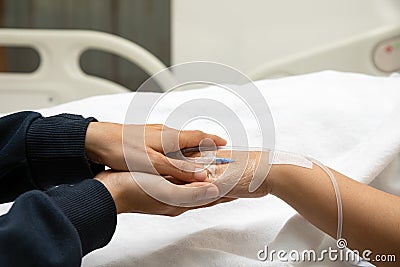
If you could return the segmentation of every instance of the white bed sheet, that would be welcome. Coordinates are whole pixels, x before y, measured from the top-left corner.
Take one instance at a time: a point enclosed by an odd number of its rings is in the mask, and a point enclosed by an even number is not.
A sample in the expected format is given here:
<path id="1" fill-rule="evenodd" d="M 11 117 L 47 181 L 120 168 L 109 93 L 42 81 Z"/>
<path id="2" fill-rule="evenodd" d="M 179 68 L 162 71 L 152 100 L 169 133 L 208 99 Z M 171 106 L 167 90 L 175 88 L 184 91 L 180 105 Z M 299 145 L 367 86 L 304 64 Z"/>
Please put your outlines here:
<path id="1" fill-rule="evenodd" d="M 277 148 L 283 150 L 303 153 L 318 159 L 327 165 L 357 180 L 400 195 L 400 160 L 398 156 L 400 149 L 400 126 L 399 122 L 400 90 L 400 78 L 398 74 L 387 78 L 329 71 L 317 73 L 272 80 L 260 81 L 256 83 L 270 106 L 275 124 Z M 259 199 L 244 199 L 208 208 L 188 212 L 175 218 L 138 214 L 119 215 L 117 230 L 109 245 L 86 256 L 83 261 L 84 266 L 292 266 L 284 262 L 260 262 L 257 258 L 257 252 L 266 245 L 271 249 L 314 249 L 330 245 L 335 248 L 334 240 L 315 228 L 282 201 L 272 196 L 267 196 Z M 123 122 L 126 110 L 135 93 L 93 97 L 40 111 L 44 116 L 65 112 L 81 114 L 85 116 L 93 116 L 102 121 Z M 175 100 L 164 104 L 163 112 L 155 115 L 152 122 L 163 122 L 169 111 L 173 110 L 175 106 L 189 99 L 201 96 L 208 96 L 219 100 L 224 99 L 223 92 L 216 88 L 208 88 L 176 93 Z M 220 134 L 224 134 L 206 125 L 197 125 L 200 129 Z M 340 263 L 314 263 L 314 266 L 341 266 Z M 9 205 L 0 205 L 0 212 L 6 212 Z M 149 100 L 159 96 L 153 93 L 147 93 Z"/>

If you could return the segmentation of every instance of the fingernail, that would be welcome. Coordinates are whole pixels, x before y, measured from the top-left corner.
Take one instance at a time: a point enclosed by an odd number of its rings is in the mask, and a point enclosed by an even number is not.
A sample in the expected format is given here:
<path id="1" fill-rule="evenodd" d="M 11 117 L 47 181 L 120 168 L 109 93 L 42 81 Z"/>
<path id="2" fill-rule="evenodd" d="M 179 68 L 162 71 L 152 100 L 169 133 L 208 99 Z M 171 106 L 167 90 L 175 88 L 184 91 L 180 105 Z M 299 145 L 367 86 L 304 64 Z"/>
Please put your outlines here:
<path id="1" fill-rule="evenodd" d="M 215 187 L 211 187 L 206 190 L 205 198 L 208 199 L 215 198 L 219 196 L 219 192 L 217 188 Z"/>
<path id="2" fill-rule="evenodd" d="M 208 176 L 208 172 L 200 168 L 195 168 L 194 178 L 198 181 L 204 181 L 207 177 Z"/>

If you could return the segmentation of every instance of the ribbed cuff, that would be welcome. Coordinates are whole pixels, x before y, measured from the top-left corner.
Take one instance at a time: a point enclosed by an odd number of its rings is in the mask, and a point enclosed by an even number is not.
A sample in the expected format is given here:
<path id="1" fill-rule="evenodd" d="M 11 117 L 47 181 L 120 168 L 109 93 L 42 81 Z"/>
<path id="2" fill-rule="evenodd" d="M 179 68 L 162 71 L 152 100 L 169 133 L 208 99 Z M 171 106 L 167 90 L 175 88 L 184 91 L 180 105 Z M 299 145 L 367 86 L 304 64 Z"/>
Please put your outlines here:
<path id="1" fill-rule="evenodd" d="M 74 226 L 79 234 L 82 246 L 82 251 L 83 255 L 108 244 L 112 237 L 116 228 L 117 214 L 115 204 L 109 192 L 101 182 L 93 179 L 89 179 L 74 185 L 61 185 L 46 192 Z"/>
<path id="2" fill-rule="evenodd" d="M 104 169 L 104 166 L 91 163 L 86 156 L 85 151 L 85 139 L 87 128 L 90 122 L 97 121 L 93 118 L 83 118 L 82 116 L 69 114 L 62 114 L 56 116 L 39 118 L 32 122 L 27 132 L 26 145 L 26 150 L 27 156 L 31 169 L 33 180 L 39 188 L 47 189 L 55 185 L 67 183 L 69 184 L 76 183 L 86 178 L 91 178 L 99 172 Z"/>

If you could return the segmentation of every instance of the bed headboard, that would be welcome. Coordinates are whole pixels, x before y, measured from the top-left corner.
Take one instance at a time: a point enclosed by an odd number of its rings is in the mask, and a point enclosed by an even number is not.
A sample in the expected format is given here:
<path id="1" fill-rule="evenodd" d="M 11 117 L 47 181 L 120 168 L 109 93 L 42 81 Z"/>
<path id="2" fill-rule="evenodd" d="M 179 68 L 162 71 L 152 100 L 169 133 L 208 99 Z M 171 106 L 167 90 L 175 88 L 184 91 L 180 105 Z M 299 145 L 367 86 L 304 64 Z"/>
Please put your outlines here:
<path id="1" fill-rule="evenodd" d="M 79 63 L 82 53 L 89 49 L 100 50 L 115 54 L 128 60 L 144 70 L 150 76 L 166 68 L 164 64 L 146 49 L 126 39 L 107 33 L 84 30 L 54 30 L 20 29 L 0 29 L 0 45 L 16 47 L 20 46 L 32 48 L 38 52 L 40 59 L 40 64 L 36 71 L 29 73 L 10 73 L 4 72 L 0 73 L 0 112 L 7 112 L 26 109 L 34 109 L 46 107 L 94 95 L 127 92 L 127 88 L 108 80 L 86 74 L 82 70 Z M 164 75 L 162 84 L 169 84 L 168 80 L 173 78 Z"/>

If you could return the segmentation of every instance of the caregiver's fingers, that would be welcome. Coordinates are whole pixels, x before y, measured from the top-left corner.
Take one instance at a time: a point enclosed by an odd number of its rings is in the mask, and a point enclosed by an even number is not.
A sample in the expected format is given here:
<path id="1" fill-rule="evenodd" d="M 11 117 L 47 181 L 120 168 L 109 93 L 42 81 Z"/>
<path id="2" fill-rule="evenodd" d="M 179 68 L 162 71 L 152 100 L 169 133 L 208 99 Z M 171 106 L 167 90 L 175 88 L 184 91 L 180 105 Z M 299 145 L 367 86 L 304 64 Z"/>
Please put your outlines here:
<path id="1" fill-rule="evenodd" d="M 180 149 L 185 148 L 191 147 L 195 147 L 201 145 L 202 141 L 208 141 L 203 145 L 210 146 L 222 146 L 226 145 L 227 141 L 224 139 L 216 135 L 204 133 L 204 132 L 197 130 L 186 130 L 184 131 L 180 131 L 179 134 L 179 145 Z"/>
<path id="2" fill-rule="evenodd" d="M 218 187 L 213 184 L 206 182 L 199 183 L 195 186 L 177 185 L 173 184 L 161 176 L 152 174 L 133 172 L 132 175 L 133 180 L 140 186 L 142 190 L 152 197 L 164 203 L 172 206 L 176 206 L 197 207 L 214 201 L 219 195 Z"/>
<path id="3" fill-rule="evenodd" d="M 215 199 L 219 197 L 219 191 L 218 187 L 210 183 L 203 183 L 196 186 L 179 185 L 175 185 L 175 190 L 174 194 L 179 194 L 179 199 L 180 205 L 184 206 L 195 207 L 206 205 L 209 200 Z M 205 201 L 205 203 L 201 203 Z"/>
<path id="4" fill-rule="evenodd" d="M 159 160 L 154 162 L 154 166 L 158 173 L 162 175 L 166 175 L 171 176 L 179 180 L 187 182 L 204 181 L 208 176 L 208 172 L 203 165 L 188 161 L 184 160 L 180 160 L 169 158 L 163 156 L 159 158 Z"/>
<path id="5" fill-rule="evenodd" d="M 220 197 L 216 200 L 208 204 L 200 206 L 201 207 L 207 207 L 212 206 L 216 204 L 228 202 L 238 199 L 234 197 L 224 196 L 218 196 Z M 198 187 L 202 186 L 208 183 L 200 182 L 192 182 L 194 183 L 189 183 L 182 186 L 189 187 Z M 221 193 L 220 191 L 219 193 Z"/>

